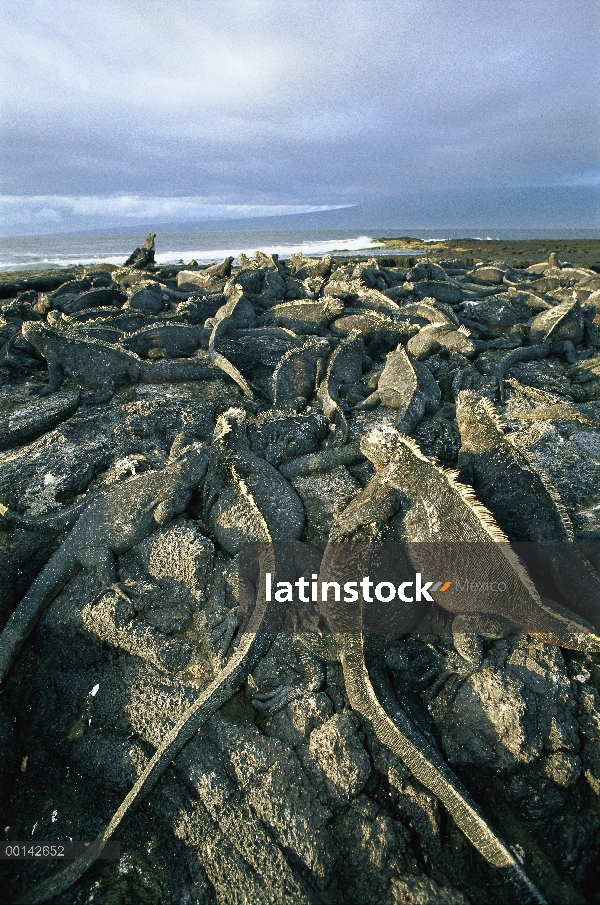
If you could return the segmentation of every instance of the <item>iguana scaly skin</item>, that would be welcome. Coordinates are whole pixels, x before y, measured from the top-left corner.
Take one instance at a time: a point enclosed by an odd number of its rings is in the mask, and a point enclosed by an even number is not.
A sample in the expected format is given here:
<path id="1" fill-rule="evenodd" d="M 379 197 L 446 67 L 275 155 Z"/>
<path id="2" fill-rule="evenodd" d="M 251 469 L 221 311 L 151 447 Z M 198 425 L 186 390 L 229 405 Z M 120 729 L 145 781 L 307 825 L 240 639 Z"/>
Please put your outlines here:
<path id="1" fill-rule="evenodd" d="M 574 421 L 593 426 L 596 420 L 581 413 L 576 406 L 555 394 L 546 392 L 537 388 L 519 384 L 515 379 L 509 378 L 506 382 L 515 393 L 515 397 L 511 398 L 511 403 L 515 399 L 520 402 L 524 399 L 535 407 L 531 408 L 511 407 L 510 413 L 505 415 L 512 420 L 537 421 Z"/>
<path id="2" fill-rule="evenodd" d="M 339 345 L 332 354 L 328 363 L 326 374 L 318 390 L 318 396 L 323 406 L 323 412 L 336 432 L 335 437 L 336 444 L 346 443 L 349 435 L 349 427 L 345 416 L 340 406 L 340 393 L 343 386 L 351 386 L 359 382 L 362 376 L 362 364 L 364 352 L 364 345 L 362 336 L 357 331 L 353 331 Z"/>
<path id="3" fill-rule="evenodd" d="M 154 359 L 188 357 L 194 354 L 206 339 L 208 332 L 202 328 L 192 325 L 166 322 L 161 324 L 146 325 L 134 332 L 127 333 L 120 338 L 119 342 L 120 346 L 144 359 Z"/>
<path id="4" fill-rule="evenodd" d="M 116 811 L 105 829 L 90 846 L 85 856 L 75 860 L 65 868 L 47 878 L 15 900 L 16 905 L 36 905 L 48 901 L 67 889 L 78 880 L 99 855 L 103 847 L 123 821 L 151 790 L 184 746 L 217 710 L 232 697 L 267 652 L 274 638 L 265 628 L 275 605 L 266 603 L 263 577 L 267 571 L 277 576 L 277 567 L 268 530 L 263 520 L 262 545 L 259 560 L 259 579 L 255 606 L 237 649 L 224 668 L 186 711 L 155 752 L 141 775 Z M 257 523 L 262 519 L 257 509 L 255 515 Z"/>
<path id="5" fill-rule="evenodd" d="M 225 295 L 228 296 L 227 301 L 217 312 L 213 318 L 207 319 L 204 326 L 212 329 L 208 347 L 210 360 L 233 379 L 243 391 L 245 395 L 252 396 L 252 390 L 247 382 L 235 366 L 216 350 L 216 344 L 228 331 L 235 327 L 254 327 L 256 323 L 256 316 L 253 305 L 245 298 L 243 289 L 240 285 L 230 282 L 225 288 Z"/>
<path id="6" fill-rule="evenodd" d="M 460 322 L 452 309 L 447 305 L 438 302 L 434 299 L 425 297 L 419 302 L 414 302 L 403 305 L 401 309 L 401 315 L 425 320 L 431 324 L 454 324 L 458 327 Z"/>
<path id="7" fill-rule="evenodd" d="M 218 541 L 232 555 L 238 554 L 241 544 L 261 540 L 266 526 L 274 541 L 294 541 L 301 537 L 305 522 L 304 507 L 291 485 L 273 466 L 250 451 L 246 435 L 245 414 L 241 409 L 230 409 L 218 417 L 211 445 L 209 465 L 203 489 L 203 506 L 205 519 Z M 260 519 L 255 515 L 260 512 Z"/>
<path id="8" fill-rule="evenodd" d="M 273 408 L 284 411 L 292 409 L 296 411 L 304 407 L 307 401 L 313 394 L 317 380 L 325 368 L 325 360 L 330 353 L 331 347 L 327 339 L 314 337 L 307 340 L 298 347 L 291 349 L 283 355 L 273 373 L 272 382 Z"/>
<path id="9" fill-rule="evenodd" d="M 490 401 L 471 391 L 462 391 L 457 398 L 457 418 L 462 444 L 458 462 L 462 478 L 472 483 L 477 496 L 490 510 L 501 528 L 513 542 L 533 542 L 537 545 L 532 551 L 552 577 L 573 610 L 600 629 L 600 577 L 575 547 L 573 527 L 556 489 L 530 458 L 505 433 L 505 426 Z"/>
<path id="10" fill-rule="evenodd" d="M 326 325 L 335 318 L 340 316 L 344 309 L 344 304 L 336 298 L 325 297 L 320 299 L 287 301 L 273 306 L 269 309 L 269 317 L 284 325 L 286 321 L 295 322 L 305 322 Z"/>
<path id="11" fill-rule="evenodd" d="M 537 315 L 530 324 L 529 333 L 530 340 L 532 344 L 560 341 L 569 341 L 576 345 L 582 341 L 584 335 L 585 319 L 584 312 L 578 300 L 573 298 Z"/>
<path id="12" fill-rule="evenodd" d="M 468 356 L 475 353 L 476 347 L 468 329 L 462 325 L 458 326 L 451 323 L 438 323 L 430 324 L 422 328 L 417 335 L 412 337 L 407 344 L 407 350 L 416 360 L 423 360 L 441 348 Z"/>
<path id="13" fill-rule="evenodd" d="M 81 386 L 101 390 L 100 395 L 93 401 L 106 401 L 111 398 L 118 383 L 128 382 L 163 383 L 198 380 L 219 377 L 223 370 L 217 361 L 214 368 L 205 354 L 192 359 L 149 361 L 140 358 L 133 353 L 99 340 L 87 339 L 62 328 L 52 327 L 40 322 L 24 322 L 22 329 L 23 336 L 47 359 L 50 380 L 43 393 L 55 392 L 61 385 L 65 375 Z"/>
<path id="14" fill-rule="evenodd" d="M 501 402 L 505 402 L 504 385 L 504 378 L 509 369 L 517 362 L 539 360 L 547 357 L 550 353 L 565 354 L 568 360 L 573 361 L 574 346 L 580 343 L 584 336 L 586 322 L 583 310 L 576 298 L 539 313 L 531 322 L 529 330 L 530 345 L 513 351 L 498 363 L 498 378 Z"/>
<path id="15" fill-rule="evenodd" d="M 584 631 L 584 627 L 551 610 L 543 604 L 491 517 L 457 481 L 454 475 L 436 467 L 421 454 L 413 442 L 394 431 L 375 429 L 362 442 L 363 451 L 376 467 L 377 474 L 362 494 L 355 498 L 339 518 L 321 564 L 319 582 L 339 579 L 340 575 L 356 578 L 369 574 L 369 553 L 362 528 L 369 523 L 375 528 L 376 520 L 401 520 L 404 539 L 414 542 L 437 540 L 477 541 L 487 538 L 486 555 L 494 559 L 495 570 L 509 583 L 509 610 L 496 615 L 493 606 L 484 608 L 493 616 L 500 615 L 519 626 L 525 618 L 529 629 L 535 621 L 543 632 L 560 636 L 562 642 Z M 490 826 L 475 803 L 429 741 L 408 719 L 380 674 L 375 692 L 366 666 L 363 633 L 335 631 L 344 622 L 364 624 L 364 601 L 351 605 L 361 611 L 349 614 L 347 603 L 341 606 L 328 598 L 325 608 L 342 664 L 348 697 L 352 707 L 370 722 L 379 740 L 400 757 L 419 781 L 437 796 L 475 847 L 519 891 L 520 901 L 543 902 L 543 898 L 508 847 Z M 462 601 L 468 615 L 473 602 L 467 597 Z M 589 642 L 598 649 L 600 639 L 592 636 Z M 340 542 L 358 539 L 361 543 L 348 545 Z M 470 558 L 464 543 L 464 557 Z M 393 515 L 400 505 L 401 513 Z"/>
<path id="16" fill-rule="evenodd" d="M 537 361 L 547 357 L 551 352 L 551 343 L 544 343 L 536 345 L 521 347 L 511 352 L 498 362 L 497 375 L 500 393 L 500 400 L 504 405 L 505 399 L 505 395 L 504 378 L 506 374 L 513 365 L 519 362 Z"/>
<path id="17" fill-rule="evenodd" d="M 379 741 L 400 758 L 416 778 L 439 799 L 454 819 L 457 825 L 488 862 L 499 871 L 504 880 L 518 890 L 520 901 L 541 905 L 545 901 L 509 848 L 491 827 L 477 805 L 446 763 L 437 749 L 407 716 L 381 674 L 376 678 L 378 695 L 373 687 L 365 659 L 365 640 L 362 632 L 338 632 L 333 628 L 333 639 L 343 670 L 347 695 L 352 708 L 370 723 Z M 335 540 L 326 547 L 319 574 L 319 581 L 338 580 L 340 575 L 359 578 L 370 573 L 371 544 L 365 542 L 364 531 L 360 530 L 367 521 L 377 518 L 377 509 L 368 505 L 362 508 L 354 506 L 353 518 L 345 516 L 335 530 Z M 337 605 L 329 600 L 324 606 L 331 626 L 340 625 L 340 617 L 363 624 L 365 602 L 361 598 L 352 606 L 353 614 L 335 612 Z M 388 511 L 379 507 L 379 515 L 385 518 L 399 505 L 392 503 Z M 344 543 L 356 539 L 356 530 L 361 531 L 359 544 Z M 376 522 L 371 521 L 373 541 L 377 537 Z"/>
<path id="18" fill-rule="evenodd" d="M 49 560 L 9 619 L 0 637 L 0 683 L 3 679 L 44 609 L 60 591 L 70 577 L 82 568 L 97 570 L 102 581 L 109 585 L 116 580 L 115 556 L 126 552 L 146 537 L 156 526 L 165 524 L 175 515 L 184 511 L 193 493 L 205 476 L 208 463 L 208 452 L 204 444 L 192 444 L 160 471 L 143 473 L 115 486 L 98 496 L 83 512 L 62 544 Z"/>
<path id="19" fill-rule="evenodd" d="M 407 321 L 402 321 L 386 316 L 374 311 L 357 314 L 351 314 L 339 318 L 331 324 L 332 332 L 349 334 L 353 331 L 357 331 L 362 334 L 365 340 L 375 337 L 385 337 L 390 343 L 387 348 L 406 340 L 417 332 L 418 328 Z"/>
<path id="20" fill-rule="evenodd" d="M 38 516 L 27 516 L 11 510 L 0 503 L 0 527 L 5 530 L 9 527 L 15 527 L 34 532 L 55 534 L 59 534 L 72 528 L 81 514 L 91 503 L 92 499 L 96 498 L 97 494 L 90 494 L 69 506 L 44 513 Z"/>
<path id="21" fill-rule="evenodd" d="M 397 409 L 395 425 L 401 432 L 410 436 L 425 414 L 431 416 L 437 412 L 441 403 L 441 391 L 435 379 L 425 364 L 413 360 L 400 344 L 396 349 L 387 355 L 385 367 L 379 378 L 377 390 L 365 399 L 359 408 L 368 408 L 380 401 L 384 405 Z"/>
<path id="22" fill-rule="evenodd" d="M 491 514 L 477 499 L 472 489 L 459 482 L 457 473 L 439 467 L 423 455 L 414 441 L 391 428 L 376 428 L 361 440 L 361 450 L 376 468 L 376 474 L 364 491 L 349 504 L 355 508 L 365 499 L 383 489 L 402 494 L 402 512 L 392 520 L 397 540 L 410 545 L 410 557 L 416 570 L 426 574 L 449 568 L 448 558 L 455 549 L 461 560 L 454 564 L 473 582 L 497 581 L 505 583 L 505 592 L 482 596 L 478 589 L 465 588 L 460 594 L 448 594 L 431 589 L 431 597 L 443 608 L 459 617 L 478 617 L 485 626 L 487 616 L 500 617 L 518 629 L 541 637 L 550 643 L 588 652 L 600 650 L 600 638 L 591 631 L 591 626 L 575 614 L 561 608 L 555 609 L 543 602 L 528 575 L 510 546 L 509 540 L 496 523 Z"/>
<path id="23" fill-rule="evenodd" d="M 306 475 L 314 474 L 329 470 L 337 466 L 354 463 L 358 460 L 363 460 L 364 456 L 360 449 L 359 441 L 354 441 L 341 447 L 330 447 L 324 450 L 295 458 L 279 466 L 278 470 L 289 480 Z"/>

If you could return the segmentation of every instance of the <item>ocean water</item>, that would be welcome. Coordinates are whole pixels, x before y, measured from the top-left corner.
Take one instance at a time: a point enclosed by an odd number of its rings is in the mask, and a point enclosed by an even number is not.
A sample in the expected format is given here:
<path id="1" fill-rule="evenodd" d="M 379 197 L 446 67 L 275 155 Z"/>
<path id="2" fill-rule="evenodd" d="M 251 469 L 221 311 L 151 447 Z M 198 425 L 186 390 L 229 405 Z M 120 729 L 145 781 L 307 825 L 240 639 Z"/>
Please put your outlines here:
<path id="1" fill-rule="evenodd" d="M 283 259 L 295 251 L 309 255 L 366 253 L 370 254 L 402 254 L 401 248 L 390 251 L 375 240 L 374 236 L 409 236 L 423 240 L 423 244 L 438 239 L 476 238 L 485 240 L 570 239 L 600 239 L 600 230 L 552 230 L 502 229 L 488 230 L 450 229 L 412 229 L 408 227 L 396 230 L 382 228 L 378 231 L 344 229 L 332 230 L 250 230 L 193 232 L 184 231 L 158 233 L 155 242 L 157 262 L 162 264 L 193 260 L 203 263 L 219 261 L 231 254 L 236 259 L 241 252 L 251 257 L 256 250 L 277 254 Z M 0 270 L 39 269 L 103 262 L 121 265 L 137 245 L 144 243 L 147 234 L 141 233 L 86 233 L 70 235 L 50 235 L 0 238 Z M 405 253 L 413 253 L 415 249 L 407 249 Z"/>

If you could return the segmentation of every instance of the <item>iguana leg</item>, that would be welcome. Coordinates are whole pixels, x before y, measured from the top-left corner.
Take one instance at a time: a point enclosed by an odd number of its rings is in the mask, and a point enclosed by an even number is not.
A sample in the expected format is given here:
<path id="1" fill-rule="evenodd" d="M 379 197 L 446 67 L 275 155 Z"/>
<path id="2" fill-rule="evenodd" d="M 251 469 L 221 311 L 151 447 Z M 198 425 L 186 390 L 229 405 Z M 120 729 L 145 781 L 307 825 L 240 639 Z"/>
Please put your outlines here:
<path id="1" fill-rule="evenodd" d="M 376 389 L 369 395 L 357 404 L 354 406 L 355 410 L 360 411 L 366 411 L 374 409 L 380 402 L 379 391 Z"/>
<path id="2" fill-rule="evenodd" d="M 57 362 L 50 359 L 48 362 L 48 366 L 49 380 L 47 385 L 38 391 L 38 395 L 42 396 L 51 394 L 59 390 L 62 384 L 64 376 L 64 372 L 62 366 Z"/>
<path id="3" fill-rule="evenodd" d="M 81 401 L 85 405 L 101 404 L 111 400 L 117 388 L 117 387 L 125 385 L 131 382 L 131 378 L 128 372 L 122 372 L 107 379 L 98 393 L 89 394 Z"/>
<path id="4" fill-rule="evenodd" d="M 239 624 L 239 620 L 236 611 L 232 610 L 224 614 L 219 616 L 207 624 L 207 627 L 210 632 L 209 643 L 212 650 L 223 655 L 226 653 L 230 646 Z"/>
<path id="5" fill-rule="evenodd" d="M 108 586 L 114 584 L 117 580 L 117 572 L 115 558 L 112 552 L 106 548 L 98 547 L 88 547 L 77 555 L 82 566 L 88 571 L 95 571 L 103 585 Z"/>
<path id="6" fill-rule="evenodd" d="M 484 652 L 481 638 L 497 639 L 518 631 L 514 625 L 501 617 L 486 613 L 472 613 L 474 614 L 454 616 L 451 626 L 451 635 L 453 650 L 447 658 L 445 666 L 437 675 L 436 681 L 428 690 L 429 699 L 433 700 L 443 686 L 451 679 L 451 687 L 446 691 L 451 702 L 455 697 L 463 684 L 482 664 Z M 423 680 L 436 676 L 436 671 L 431 671 Z"/>
<path id="7" fill-rule="evenodd" d="M 295 681 L 283 683 L 271 690 L 256 693 L 252 699 L 252 704 L 256 709 L 278 711 L 295 698 L 310 694 L 318 690 L 325 682 L 325 670 L 324 659 L 337 660 L 337 652 L 334 645 L 332 649 L 333 637 L 315 635 L 312 644 L 307 635 L 295 635 L 293 644 L 295 653 L 301 668 L 301 672 Z M 321 638 L 327 639 L 321 644 Z M 314 649 L 319 650 L 317 654 Z"/>

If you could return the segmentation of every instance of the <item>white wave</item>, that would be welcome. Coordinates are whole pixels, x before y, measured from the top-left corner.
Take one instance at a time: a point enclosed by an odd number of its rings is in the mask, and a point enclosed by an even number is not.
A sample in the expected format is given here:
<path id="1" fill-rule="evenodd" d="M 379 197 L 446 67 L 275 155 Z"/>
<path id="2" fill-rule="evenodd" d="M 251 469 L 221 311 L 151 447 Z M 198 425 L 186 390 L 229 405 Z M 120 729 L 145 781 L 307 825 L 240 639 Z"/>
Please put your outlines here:
<path id="1" fill-rule="evenodd" d="M 312 242 L 308 241 L 292 245 L 273 245 L 261 247 L 260 250 L 267 254 L 276 254 L 283 258 L 289 257 L 293 253 L 302 253 L 308 255 L 321 255 L 331 252 L 351 253 L 374 248 L 384 247 L 383 243 L 375 242 L 369 235 L 356 238 L 316 241 Z M 239 255 L 243 254 L 252 258 L 257 248 L 251 247 L 230 249 L 173 251 L 157 254 L 156 259 L 160 264 L 174 263 L 180 260 L 196 260 L 203 263 L 211 261 L 219 261 L 229 256 L 239 260 Z"/>

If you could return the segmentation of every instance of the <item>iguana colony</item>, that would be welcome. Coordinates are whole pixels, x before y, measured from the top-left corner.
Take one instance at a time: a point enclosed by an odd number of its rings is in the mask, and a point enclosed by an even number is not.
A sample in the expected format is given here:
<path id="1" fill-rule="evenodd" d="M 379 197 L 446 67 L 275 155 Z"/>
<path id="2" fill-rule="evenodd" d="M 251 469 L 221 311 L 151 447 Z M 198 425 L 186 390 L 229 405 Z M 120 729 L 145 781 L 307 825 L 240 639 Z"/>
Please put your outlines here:
<path id="1" fill-rule="evenodd" d="M 86 397 L 86 410 L 119 405 L 118 388 L 186 383 L 207 386 L 226 375 L 241 392 L 237 407 L 217 406 L 212 437 L 178 436 L 162 466 L 113 484 L 95 486 L 73 504 L 35 514 L 19 512 L 19 498 L 0 509 L 5 529 L 54 536 L 69 531 L 8 619 L 0 638 L 0 677 L 19 670 L 19 654 L 41 614 L 79 568 L 97 572 L 98 583 L 128 598 L 115 561 L 180 513 L 190 512 L 224 555 L 236 558 L 247 541 L 261 545 L 253 615 L 219 674 L 198 696 L 168 733 L 86 857 L 20 894 L 19 902 L 45 902 L 72 886 L 197 730 L 247 681 L 274 641 L 264 590 L 264 574 L 283 577 L 295 564 L 276 558 L 277 544 L 303 540 L 313 517 L 304 487 L 340 469 L 357 487 L 352 500 L 331 509 L 328 543 L 320 552 L 319 581 L 334 580 L 339 571 L 366 574 L 389 544 L 402 545 L 404 566 L 425 574 L 441 570 L 460 546 L 464 569 L 481 580 L 492 571 L 507 590 L 496 598 L 431 590 L 434 603 L 409 603 L 401 613 L 382 614 L 391 631 L 378 637 L 364 633 L 370 617 L 364 599 L 342 610 L 329 599 L 318 613 L 325 633 L 296 635 L 299 679 L 253 695 L 255 709 L 274 711 L 319 688 L 325 678 L 320 660 L 341 662 L 348 702 L 379 739 L 446 808 L 453 820 L 520 902 L 545 902 L 519 859 L 448 765 L 434 737 L 416 724 L 393 691 L 385 665 L 385 649 L 408 632 L 429 632 L 434 625 L 449 626 L 457 649 L 474 672 L 480 667 L 482 640 L 523 632 L 581 655 L 600 652 L 600 577 L 576 543 L 577 532 L 557 489 L 512 432 L 505 391 L 516 401 L 516 382 L 504 378 L 511 368 L 523 384 L 542 389 L 550 378 L 535 370 L 542 359 L 554 364 L 554 403 L 542 411 L 557 416 L 570 411 L 582 430 L 593 430 L 599 423 L 590 408 L 600 396 L 600 379 L 590 365 L 598 359 L 596 294 L 600 281 L 593 271 L 580 270 L 572 299 L 560 295 L 571 268 L 552 262 L 544 268 L 518 271 L 499 263 L 487 268 L 423 261 L 406 272 L 393 262 L 344 263 L 293 256 L 289 263 L 260 253 L 232 270 L 232 259 L 204 270 L 178 269 L 160 268 L 147 261 L 150 245 L 139 252 L 149 288 L 131 268 L 112 269 L 98 281 L 109 290 L 104 307 L 91 308 L 94 277 L 64 293 L 24 300 L 3 361 L 8 376 L 48 366 L 49 384 L 40 386 L 39 437 L 47 430 L 42 408 L 64 381 L 101 393 Z M 212 644 L 226 647 L 237 628 L 231 614 L 213 627 Z M 433 428 L 437 411 L 460 439 L 459 455 Z M 532 547 L 527 570 L 510 543 Z M 523 310 L 529 316 L 505 326 L 507 311 Z M 63 418 L 82 417 L 69 407 Z M 543 593 L 534 584 L 542 575 Z"/>

